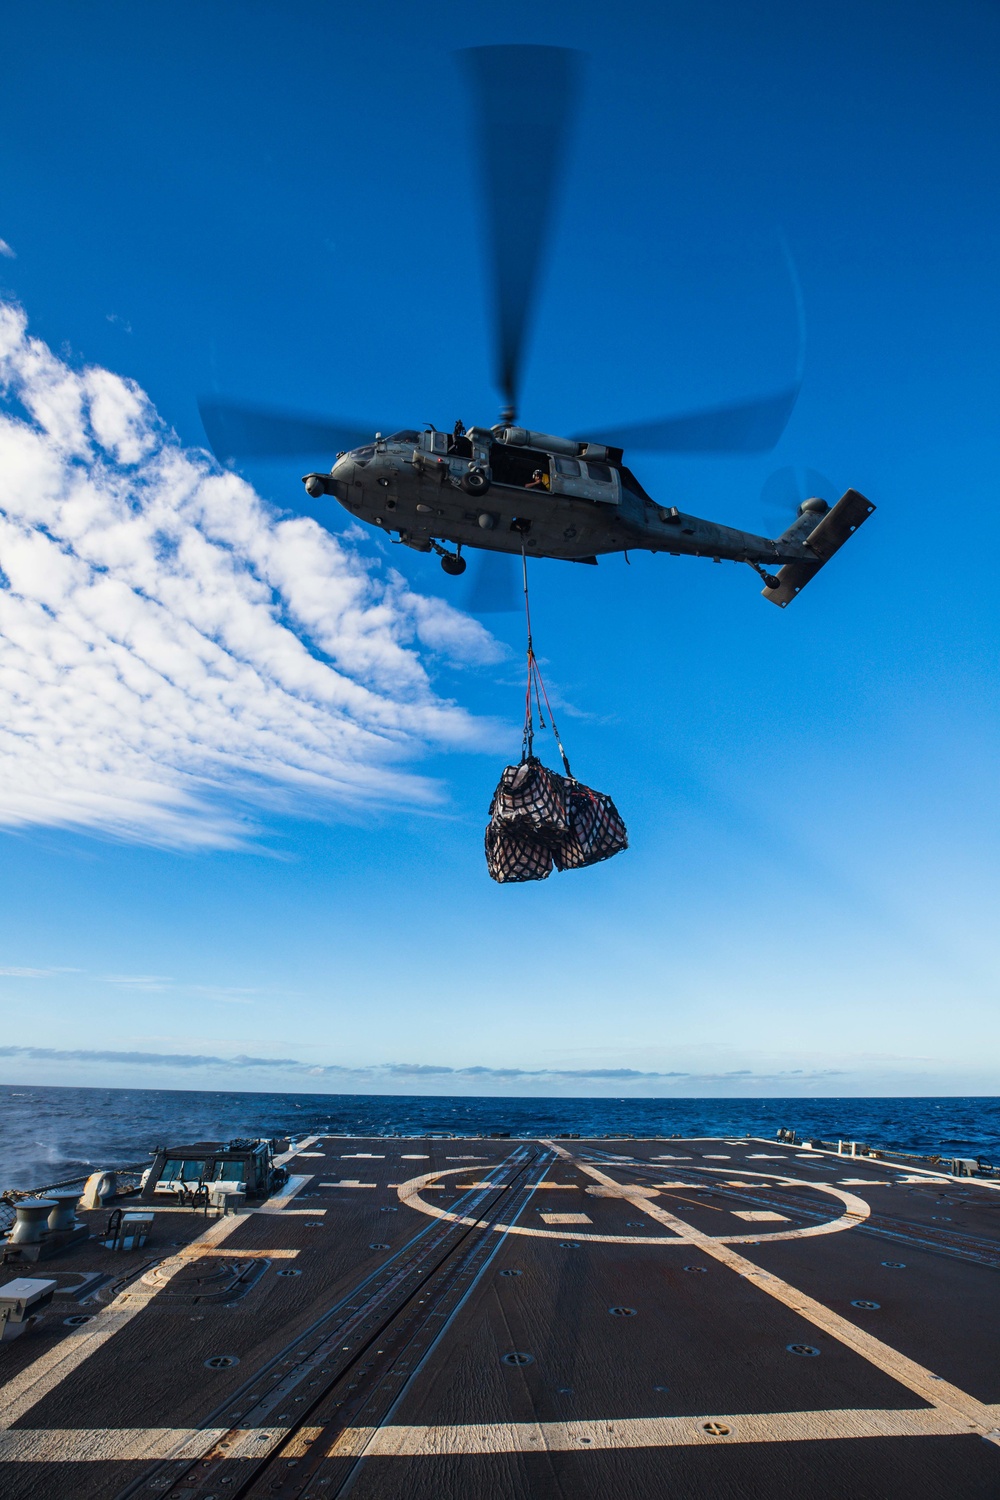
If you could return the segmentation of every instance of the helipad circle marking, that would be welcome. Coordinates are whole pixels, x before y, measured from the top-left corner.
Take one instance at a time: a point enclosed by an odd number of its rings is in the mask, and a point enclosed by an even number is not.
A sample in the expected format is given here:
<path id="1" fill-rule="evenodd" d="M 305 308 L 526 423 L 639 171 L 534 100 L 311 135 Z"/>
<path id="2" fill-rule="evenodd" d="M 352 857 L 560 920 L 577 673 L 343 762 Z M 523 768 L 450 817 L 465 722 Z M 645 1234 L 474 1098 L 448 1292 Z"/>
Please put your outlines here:
<path id="1" fill-rule="evenodd" d="M 758 1230 L 752 1234 L 712 1235 L 712 1239 L 721 1244 L 739 1244 L 758 1245 L 775 1241 L 814 1237 L 850 1229 L 869 1217 L 871 1208 L 863 1199 L 835 1184 L 788 1177 L 773 1171 L 765 1173 L 745 1171 L 743 1175 L 779 1182 L 785 1186 L 808 1188 L 837 1198 L 844 1206 L 844 1212 L 837 1218 L 818 1225 L 769 1233 Z M 429 1216 L 475 1228 L 480 1220 L 429 1203 L 420 1197 L 421 1190 L 444 1176 L 459 1174 L 469 1169 L 462 1167 L 430 1171 L 399 1185 L 397 1192 L 400 1202 Z M 589 1242 L 663 1246 L 686 1245 L 691 1242 L 687 1236 L 668 1232 L 658 1235 L 630 1235 L 581 1232 L 573 1247 Z M 561 1231 L 499 1221 L 490 1226 L 494 1232 L 558 1240 L 561 1245 L 568 1245 Z M 729 1168 L 702 1168 L 703 1171 L 725 1172 Z"/>

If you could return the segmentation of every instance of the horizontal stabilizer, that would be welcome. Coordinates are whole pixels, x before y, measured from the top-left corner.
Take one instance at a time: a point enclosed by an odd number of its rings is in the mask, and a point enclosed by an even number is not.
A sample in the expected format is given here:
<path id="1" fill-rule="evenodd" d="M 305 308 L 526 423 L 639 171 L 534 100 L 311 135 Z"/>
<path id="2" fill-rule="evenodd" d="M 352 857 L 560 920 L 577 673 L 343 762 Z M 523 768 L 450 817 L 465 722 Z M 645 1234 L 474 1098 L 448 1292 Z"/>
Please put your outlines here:
<path id="1" fill-rule="evenodd" d="M 833 555 L 877 508 L 858 491 L 850 489 L 841 498 L 834 507 L 825 514 L 804 540 L 805 544 L 815 555 L 815 559 L 805 559 L 786 563 L 777 574 L 778 587 L 762 589 L 762 596 L 783 608 L 787 606 Z"/>

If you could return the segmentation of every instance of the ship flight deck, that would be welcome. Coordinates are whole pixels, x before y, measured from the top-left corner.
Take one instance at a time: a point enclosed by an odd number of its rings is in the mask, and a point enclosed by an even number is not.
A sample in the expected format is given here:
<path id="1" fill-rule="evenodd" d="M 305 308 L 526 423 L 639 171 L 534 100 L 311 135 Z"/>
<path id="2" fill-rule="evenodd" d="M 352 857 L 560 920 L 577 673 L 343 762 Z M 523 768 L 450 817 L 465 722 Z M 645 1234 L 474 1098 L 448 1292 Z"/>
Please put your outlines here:
<path id="1" fill-rule="evenodd" d="M 812 1500 L 997 1500 L 1000 1480 L 1000 1184 L 758 1139 L 554 1140 L 320 1137 L 297 1142 L 280 1195 L 221 1217 L 157 1204 L 146 1244 L 112 1251 L 100 1241 L 108 1210 L 81 1215 L 94 1232 L 49 1261 L 4 1267 L 0 1279 L 53 1278 L 56 1292 L 36 1322 L 0 1345 L 0 1491 L 7 1500 L 221 1500 L 225 1497 L 378 1500 L 600 1500 L 612 1493 L 630 1500 L 764 1500 L 806 1489 Z"/>

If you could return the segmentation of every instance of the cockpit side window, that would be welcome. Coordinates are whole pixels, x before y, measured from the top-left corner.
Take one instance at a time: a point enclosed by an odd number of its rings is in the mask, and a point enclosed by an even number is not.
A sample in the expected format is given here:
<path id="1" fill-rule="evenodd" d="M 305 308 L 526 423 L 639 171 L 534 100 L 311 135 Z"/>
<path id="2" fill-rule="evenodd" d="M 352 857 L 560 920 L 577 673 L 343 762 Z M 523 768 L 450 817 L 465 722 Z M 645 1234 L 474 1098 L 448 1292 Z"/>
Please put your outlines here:
<path id="1" fill-rule="evenodd" d="M 604 463 L 590 461 L 587 465 L 588 474 L 591 479 L 600 483 L 612 484 L 612 474 L 610 466 Z"/>
<path id="2" fill-rule="evenodd" d="M 564 477 L 571 478 L 579 478 L 581 471 L 581 465 L 577 460 L 563 457 L 556 457 L 555 462 L 557 473 Z"/>

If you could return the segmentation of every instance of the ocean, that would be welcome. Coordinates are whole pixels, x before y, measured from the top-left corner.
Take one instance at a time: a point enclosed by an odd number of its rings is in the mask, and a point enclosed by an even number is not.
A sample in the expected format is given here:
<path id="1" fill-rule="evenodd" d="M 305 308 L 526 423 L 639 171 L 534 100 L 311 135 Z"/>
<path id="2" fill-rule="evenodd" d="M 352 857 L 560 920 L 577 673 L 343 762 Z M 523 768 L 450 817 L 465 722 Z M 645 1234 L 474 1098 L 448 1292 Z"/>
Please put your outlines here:
<path id="1" fill-rule="evenodd" d="M 157 1145 L 248 1136 L 302 1135 L 306 1133 L 415 1135 L 430 1132 L 531 1136 L 575 1132 L 582 1136 L 629 1135 L 725 1136 L 745 1133 L 772 1138 L 779 1127 L 795 1129 L 803 1138 L 854 1139 L 876 1146 L 919 1153 L 1000 1158 L 1000 1100 L 996 1098 L 746 1098 L 674 1099 L 435 1097 L 412 1095 L 318 1095 L 0 1085 L 0 1188 L 39 1188 L 94 1169 L 143 1162 Z"/>

